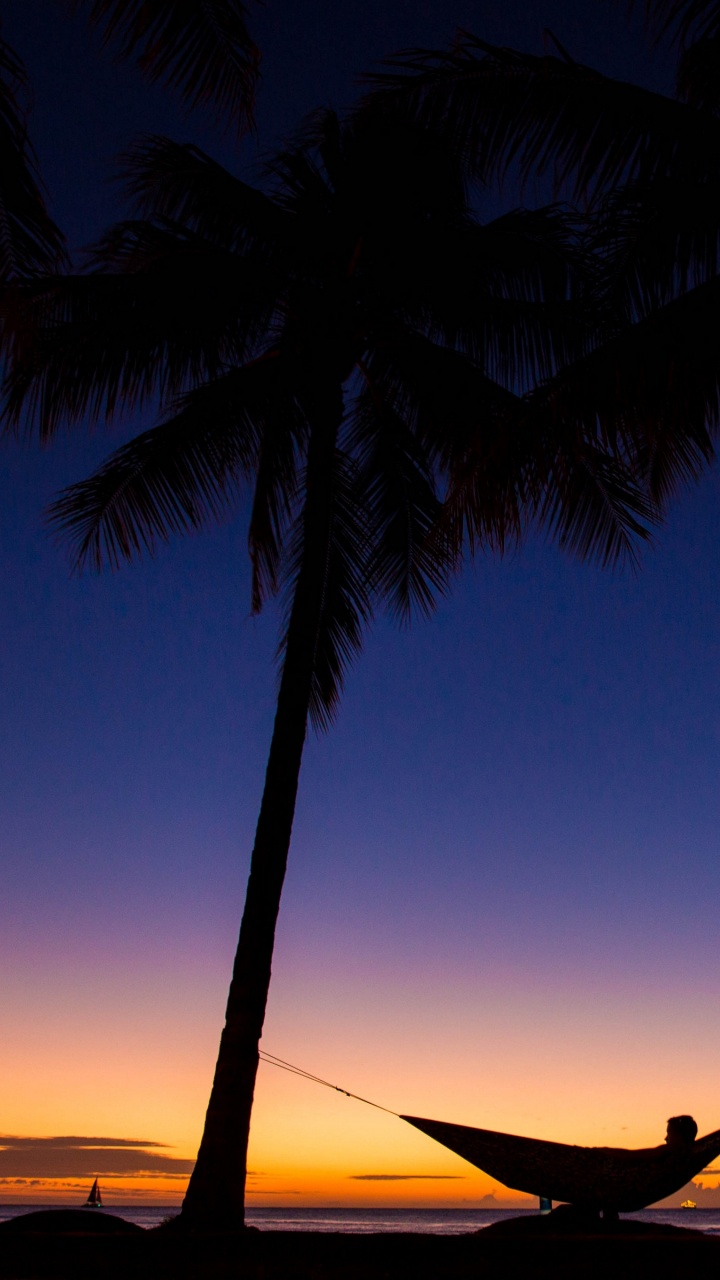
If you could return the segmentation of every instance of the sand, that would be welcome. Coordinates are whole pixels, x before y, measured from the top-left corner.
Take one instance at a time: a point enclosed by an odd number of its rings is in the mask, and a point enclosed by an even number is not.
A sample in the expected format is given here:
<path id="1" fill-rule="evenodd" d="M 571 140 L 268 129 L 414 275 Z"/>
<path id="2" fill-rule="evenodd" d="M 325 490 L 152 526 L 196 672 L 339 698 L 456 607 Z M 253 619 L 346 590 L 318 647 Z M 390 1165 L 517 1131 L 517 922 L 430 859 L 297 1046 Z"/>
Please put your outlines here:
<path id="1" fill-rule="evenodd" d="M 610 1280 L 645 1280 L 720 1274 L 720 1241 L 696 1231 L 623 1222 L 608 1229 L 599 1224 L 592 1232 L 560 1230 L 539 1217 L 523 1223 L 514 1231 L 508 1223 L 470 1235 L 446 1236 L 404 1234 L 358 1235 L 302 1232 L 252 1231 L 239 1235 L 196 1235 L 187 1237 L 161 1230 L 118 1232 L 69 1230 L 80 1222 L 62 1222 L 63 1231 L 43 1229 L 32 1233 L 18 1227 L 18 1220 L 0 1226 L 0 1280 L 201 1280 L 345 1280 L 413 1280 L 414 1276 L 443 1280 L 565 1280 L 570 1277 L 606 1277 Z"/>

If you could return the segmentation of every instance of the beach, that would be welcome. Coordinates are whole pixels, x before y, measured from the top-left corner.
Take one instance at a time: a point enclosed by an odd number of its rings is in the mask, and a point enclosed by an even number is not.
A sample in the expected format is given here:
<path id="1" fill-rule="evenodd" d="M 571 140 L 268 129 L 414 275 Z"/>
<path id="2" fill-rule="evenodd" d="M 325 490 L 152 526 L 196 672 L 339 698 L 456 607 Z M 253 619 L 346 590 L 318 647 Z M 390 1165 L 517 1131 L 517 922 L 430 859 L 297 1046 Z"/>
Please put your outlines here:
<path id="1" fill-rule="evenodd" d="M 498 1222 L 525 1215 L 530 1219 L 537 1215 L 535 1210 L 518 1211 L 505 1209 L 345 1208 L 334 1206 L 303 1208 L 288 1206 L 256 1207 L 247 1207 L 246 1221 L 264 1231 L 352 1234 L 406 1234 L 454 1236 L 473 1233 Z M 622 1220 L 695 1229 L 720 1239 L 720 1208 L 689 1211 L 651 1208 L 631 1215 L 624 1215 Z M 178 1206 L 136 1204 L 106 1204 L 107 1211 L 146 1229 L 153 1229 L 179 1211 Z M 0 1223 L 23 1214 L 61 1207 L 57 1204 L 0 1205 Z M 62 1206 L 77 1209 L 77 1204 Z"/>
<path id="2" fill-rule="evenodd" d="M 145 1280 L 222 1280 L 233 1275 L 248 1280 L 399 1280 L 428 1276 L 438 1280 L 491 1280 L 522 1275 L 543 1280 L 570 1277 L 610 1277 L 615 1280 L 689 1276 L 696 1272 L 715 1273 L 720 1265 L 720 1240 L 711 1232 L 654 1221 L 649 1213 L 632 1215 L 610 1230 L 599 1226 L 585 1234 L 563 1232 L 558 1223 L 529 1212 L 521 1216 L 501 1211 L 485 1229 L 450 1233 L 399 1230 L 371 1231 L 366 1212 L 365 1230 L 331 1230 L 328 1212 L 317 1217 L 314 1231 L 299 1226 L 301 1211 L 297 1211 L 292 1228 L 278 1231 L 268 1226 L 241 1234 L 180 1236 L 160 1229 L 129 1229 L 129 1234 L 109 1235 L 87 1232 L 26 1234 L 0 1225 L 0 1277 L 4 1280 L 124 1279 L 130 1276 Z M 695 1223 L 699 1213 L 672 1216 Z M 710 1211 L 702 1211 L 703 1219 L 715 1218 Z"/>

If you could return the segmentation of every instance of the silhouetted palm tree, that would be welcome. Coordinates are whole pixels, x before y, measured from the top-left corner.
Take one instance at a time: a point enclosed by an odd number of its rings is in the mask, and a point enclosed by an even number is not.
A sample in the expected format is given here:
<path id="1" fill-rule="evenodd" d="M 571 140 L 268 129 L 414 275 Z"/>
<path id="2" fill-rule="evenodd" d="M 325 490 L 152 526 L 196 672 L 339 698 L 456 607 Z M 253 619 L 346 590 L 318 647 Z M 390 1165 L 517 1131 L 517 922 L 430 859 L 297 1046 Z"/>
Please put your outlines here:
<path id="1" fill-rule="evenodd" d="M 391 60 L 394 69 L 376 79 L 381 109 L 444 129 L 451 144 L 463 150 L 469 171 L 487 180 L 503 172 L 549 179 L 589 207 L 597 266 L 597 327 L 594 345 L 534 395 L 538 418 L 548 425 L 599 433 L 613 448 L 624 452 L 655 500 L 662 502 L 684 481 L 695 476 L 714 455 L 720 384 L 720 356 L 716 336 L 720 312 L 720 13 L 718 0 L 646 0 L 644 7 L 657 36 L 671 36 L 678 49 L 676 92 L 672 98 L 611 78 L 578 63 L 555 40 L 556 54 L 539 57 L 492 46 L 464 32 L 450 52 L 418 50 Z"/>
<path id="2" fill-rule="evenodd" d="M 582 350 L 586 321 L 575 271 L 574 229 L 556 210 L 511 213 L 483 226 L 472 214 L 458 162 L 431 132 L 368 120 L 343 125 L 327 113 L 270 165 L 264 190 L 248 186 L 193 147 L 152 138 L 129 158 L 129 179 L 139 217 L 115 227 L 95 250 L 88 274 L 62 278 L 26 291 L 7 394 L 11 421 L 30 411 L 45 438 L 62 422 L 103 418 L 160 400 L 162 421 L 116 452 L 94 476 L 70 488 L 55 505 L 54 517 L 70 536 L 78 564 L 118 564 L 176 534 L 216 518 L 248 492 L 253 608 L 285 586 L 287 604 L 277 710 L 224 1029 L 202 1143 L 181 1216 L 189 1223 L 234 1225 L 242 1221 L 247 1140 L 278 913 L 308 718 L 323 729 L 335 713 L 346 669 L 380 600 L 401 616 L 430 610 L 467 535 L 474 545 L 501 546 L 535 518 L 570 545 L 611 560 L 630 548 L 652 511 L 600 440 L 527 429 L 521 391 Z M 448 489 L 448 517 L 440 520 L 443 485 Z"/>

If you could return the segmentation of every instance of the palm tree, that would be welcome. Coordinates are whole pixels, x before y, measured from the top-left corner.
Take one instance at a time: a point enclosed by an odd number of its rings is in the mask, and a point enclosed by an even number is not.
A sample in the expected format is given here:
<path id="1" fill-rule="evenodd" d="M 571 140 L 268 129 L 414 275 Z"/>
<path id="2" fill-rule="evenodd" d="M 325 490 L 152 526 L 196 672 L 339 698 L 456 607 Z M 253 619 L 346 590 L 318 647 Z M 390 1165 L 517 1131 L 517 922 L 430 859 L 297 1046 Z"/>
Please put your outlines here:
<path id="1" fill-rule="evenodd" d="M 598 431 L 609 446 L 625 455 L 653 499 L 662 505 L 681 483 L 696 477 L 713 457 L 720 396 L 720 361 L 715 336 L 720 310 L 720 7 L 718 0 L 645 0 L 646 16 L 657 38 L 669 35 L 678 50 L 676 89 L 672 98 L 607 76 L 575 61 L 557 41 L 554 55 L 534 56 L 491 45 L 465 32 L 450 51 L 416 50 L 391 60 L 391 69 L 377 77 L 372 106 L 416 123 L 431 120 L 464 155 L 469 171 L 486 180 L 502 174 L 551 179 L 588 209 L 597 273 L 597 326 L 594 341 L 578 360 L 561 369 L 532 397 L 534 410 L 548 429 Z"/>
<path id="2" fill-rule="evenodd" d="M 361 647 L 364 631 L 382 600 L 400 617 L 429 612 L 455 566 L 461 542 L 500 547 L 535 518 L 580 552 L 615 560 L 641 536 L 652 511 L 617 459 L 594 437 L 528 430 L 522 391 L 582 350 L 587 325 L 573 227 L 557 210 L 515 211 L 484 225 L 473 215 L 458 159 L 432 132 L 365 119 L 343 124 L 326 112 L 268 166 L 264 190 L 240 181 L 196 148 L 153 137 L 130 155 L 127 173 L 138 216 L 115 227 L 94 250 L 87 273 L 61 277 L 23 291 L 6 394 L 10 424 L 29 414 L 45 439 L 62 423 L 106 419 L 149 402 L 161 421 L 113 454 L 97 473 L 61 494 L 52 516 L 70 539 L 76 564 L 118 564 L 221 515 L 248 492 L 253 609 L 285 588 L 278 703 L 227 1012 L 202 1142 L 181 1215 L 182 1224 L 229 1227 L 242 1224 L 247 1141 L 276 927 L 308 720 L 324 730 L 336 711 L 346 669 Z"/>

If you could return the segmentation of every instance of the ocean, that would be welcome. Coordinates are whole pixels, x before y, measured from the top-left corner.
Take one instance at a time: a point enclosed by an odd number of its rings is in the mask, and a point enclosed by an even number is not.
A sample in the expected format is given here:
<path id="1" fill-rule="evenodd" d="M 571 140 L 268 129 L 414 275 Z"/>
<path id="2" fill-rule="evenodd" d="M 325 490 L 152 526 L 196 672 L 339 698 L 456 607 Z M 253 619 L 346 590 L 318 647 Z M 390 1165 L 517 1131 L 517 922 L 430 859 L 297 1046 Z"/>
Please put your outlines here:
<path id="1" fill-rule="evenodd" d="M 247 1211 L 247 1223 L 268 1230 L 357 1233 L 410 1232 L 453 1235 L 474 1232 L 493 1223 L 519 1214 L 514 1210 L 470 1209 L 466 1210 L 438 1209 L 371 1209 L 301 1208 L 274 1206 L 267 1208 L 250 1207 Z M 720 1236 L 720 1209 L 660 1210 L 648 1209 L 622 1218 L 645 1222 L 657 1222 L 698 1229 L 709 1234 Z M 106 1210 L 146 1228 L 157 1226 L 165 1219 L 178 1211 L 176 1207 L 114 1204 L 106 1206 Z M 37 1210 L 64 1207 L 79 1208 L 77 1204 L 61 1206 L 56 1203 L 50 1205 L 0 1205 L 0 1221 Z"/>

